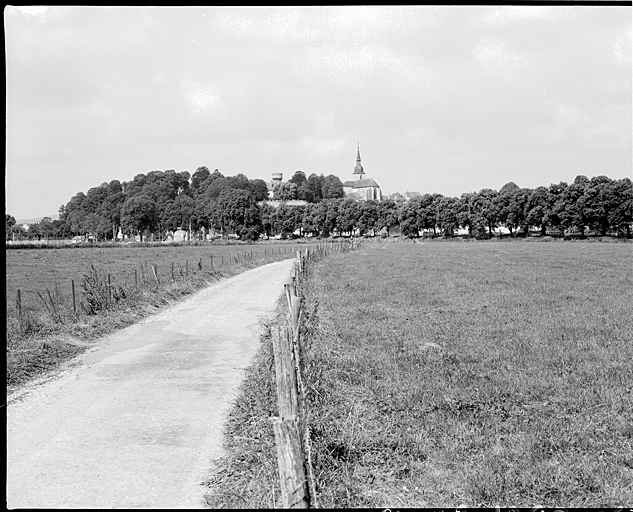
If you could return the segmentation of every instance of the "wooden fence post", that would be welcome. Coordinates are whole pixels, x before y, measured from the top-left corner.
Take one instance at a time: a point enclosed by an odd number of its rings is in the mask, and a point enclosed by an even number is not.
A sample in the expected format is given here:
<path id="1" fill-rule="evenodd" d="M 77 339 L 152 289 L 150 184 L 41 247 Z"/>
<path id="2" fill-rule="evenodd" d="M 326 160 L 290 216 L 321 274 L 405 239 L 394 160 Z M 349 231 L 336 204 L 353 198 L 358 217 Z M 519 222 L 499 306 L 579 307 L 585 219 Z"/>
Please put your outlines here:
<path id="1" fill-rule="evenodd" d="M 76 308 L 76 304 L 75 285 L 74 280 L 71 280 L 72 293 L 73 305 L 73 312 L 76 316 L 77 311 Z"/>
<path id="2" fill-rule="evenodd" d="M 278 462 L 283 508 L 309 508 L 309 493 L 300 438 L 297 417 L 289 418 L 272 418 Z"/>
<path id="3" fill-rule="evenodd" d="M 19 288 L 17 291 L 17 305 L 20 323 L 21 329 L 22 327 L 22 311 L 21 292 Z"/>
<path id="4" fill-rule="evenodd" d="M 287 327 L 280 327 L 271 331 L 272 339 L 277 389 L 279 415 L 282 419 L 298 415 L 298 389 L 293 347 L 292 346 L 292 338 Z"/>
<path id="5" fill-rule="evenodd" d="M 153 274 L 155 278 L 157 285 L 160 285 L 159 280 L 157 273 L 157 265 L 152 265 L 152 268 Z"/>

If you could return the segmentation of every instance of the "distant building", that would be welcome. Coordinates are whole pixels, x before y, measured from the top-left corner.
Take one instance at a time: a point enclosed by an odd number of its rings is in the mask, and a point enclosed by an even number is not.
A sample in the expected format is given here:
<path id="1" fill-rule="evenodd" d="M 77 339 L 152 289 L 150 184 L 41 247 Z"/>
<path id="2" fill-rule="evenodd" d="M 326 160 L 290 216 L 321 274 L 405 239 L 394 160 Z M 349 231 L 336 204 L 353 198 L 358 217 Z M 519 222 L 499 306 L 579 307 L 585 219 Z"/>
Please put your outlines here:
<path id="1" fill-rule="evenodd" d="M 397 204 L 400 204 L 406 202 L 406 198 L 401 194 L 398 191 L 394 193 L 387 196 L 387 199 L 393 201 Z"/>
<path id="2" fill-rule="evenodd" d="M 283 178 L 283 173 L 272 173 L 272 179 L 271 181 L 267 183 L 268 187 L 268 198 L 271 199 L 273 198 L 275 188 L 279 186 L 282 182 Z"/>
<path id="3" fill-rule="evenodd" d="M 354 179 L 343 183 L 343 187 L 345 196 L 358 200 L 373 200 L 382 201 L 382 195 L 380 187 L 375 180 L 365 177 L 365 173 L 361 161 L 359 146 L 357 148 L 357 154 L 356 165 L 353 172 Z"/>
<path id="4" fill-rule="evenodd" d="M 403 194 L 396 192 L 387 196 L 387 199 L 394 201 L 397 204 L 401 204 L 409 201 L 414 198 L 418 198 L 423 196 L 418 192 L 412 192 L 408 191 Z"/>

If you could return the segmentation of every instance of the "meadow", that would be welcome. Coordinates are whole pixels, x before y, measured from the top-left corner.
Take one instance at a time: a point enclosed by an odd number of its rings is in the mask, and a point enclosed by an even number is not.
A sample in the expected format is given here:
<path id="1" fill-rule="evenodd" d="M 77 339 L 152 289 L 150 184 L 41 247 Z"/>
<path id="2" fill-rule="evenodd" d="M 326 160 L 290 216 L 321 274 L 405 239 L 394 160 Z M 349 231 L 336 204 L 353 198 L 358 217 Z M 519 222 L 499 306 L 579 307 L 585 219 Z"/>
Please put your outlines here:
<path id="1" fill-rule="evenodd" d="M 276 260 L 292 257 L 299 244 L 272 242 L 255 244 L 232 244 L 128 246 L 15 249 L 6 250 L 6 312 L 7 390 L 10 395 L 22 384 L 56 369 L 61 364 L 89 348 L 96 338 L 137 321 L 160 308 L 171 304 L 215 281 Z M 73 280 L 76 297 L 73 301 Z"/>
<path id="2" fill-rule="evenodd" d="M 99 266 L 104 272 L 120 278 L 127 275 L 142 264 L 157 265 L 158 275 L 170 276 L 173 263 L 176 271 L 180 269 L 195 271 L 202 259 L 202 266 L 207 269 L 218 268 L 247 260 L 261 260 L 282 254 L 291 255 L 295 245 L 272 242 L 246 245 L 185 245 L 154 245 L 141 247 L 133 245 L 126 245 L 99 247 L 42 248 L 34 249 L 25 248 L 6 250 L 6 301 L 14 304 L 18 288 L 22 291 L 52 290 L 57 286 L 70 295 L 72 279 L 78 286 L 91 263 Z"/>
<path id="3" fill-rule="evenodd" d="M 319 507 L 406 507 L 469 506 L 615 507 L 633 504 L 633 272 L 633 245 L 571 242 L 542 243 L 515 242 L 368 242 L 361 251 L 332 255 L 312 267 L 306 290 L 303 370 L 310 416 L 312 455 Z M 207 499 L 211 506 L 269 507 L 278 503 L 278 481 L 269 415 L 275 414 L 274 392 L 271 388 L 269 344 L 265 338 L 259 358 L 250 369 L 227 426 L 227 454 L 210 480 L 211 490 Z"/>

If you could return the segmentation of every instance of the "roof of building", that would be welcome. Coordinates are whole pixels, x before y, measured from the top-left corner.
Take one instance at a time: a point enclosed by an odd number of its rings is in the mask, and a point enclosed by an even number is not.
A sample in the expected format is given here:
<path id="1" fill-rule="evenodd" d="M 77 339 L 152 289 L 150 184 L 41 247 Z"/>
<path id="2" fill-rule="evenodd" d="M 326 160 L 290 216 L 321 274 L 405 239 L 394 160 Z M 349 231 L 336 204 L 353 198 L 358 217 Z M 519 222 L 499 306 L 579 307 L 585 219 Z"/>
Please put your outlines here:
<path id="1" fill-rule="evenodd" d="M 388 196 L 388 199 L 396 201 L 401 201 L 405 199 L 405 197 L 401 194 L 398 192 L 396 192 Z"/>
<path id="2" fill-rule="evenodd" d="M 356 200 L 362 200 L 363 198 L 360 194 L 355 192 L 348 193 L 346 197 L 349 198 Z"/>
<path id="3" fill-rule="evenodd" d="M 406 198 L 411 199 L 415 197 L 421 197 L 421 193 L 419 192 L 414 192 L 416 191 L 410 192 L 408 191 L 404 194 Z"/>
<path id="4" fill-rule="evenodd" d="M 379 186 L 376 182 L 376 181 L 371 178 L 367 178 L 363 179 L 357 180 L 353 182 L 353 188 L 362 188 L 375 187 L 379 188 Z"/>

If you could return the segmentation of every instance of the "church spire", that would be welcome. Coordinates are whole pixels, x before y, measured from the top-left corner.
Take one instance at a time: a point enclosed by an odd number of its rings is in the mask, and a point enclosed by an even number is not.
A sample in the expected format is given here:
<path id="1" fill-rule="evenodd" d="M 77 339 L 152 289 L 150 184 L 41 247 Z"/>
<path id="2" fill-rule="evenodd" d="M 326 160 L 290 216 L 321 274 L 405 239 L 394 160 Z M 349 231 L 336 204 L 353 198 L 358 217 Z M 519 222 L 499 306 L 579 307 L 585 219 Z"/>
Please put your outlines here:
<path id="1" fill-rule="evenodd" d="M 361 164 L 361 160 L 359 146 L 359 142 L 357 142 L 357 151 L 356 166 L 355 166 L 353 174 L 356 180 L 364 179 L 363 178 L 365 174 L 363 168 Z"/>

